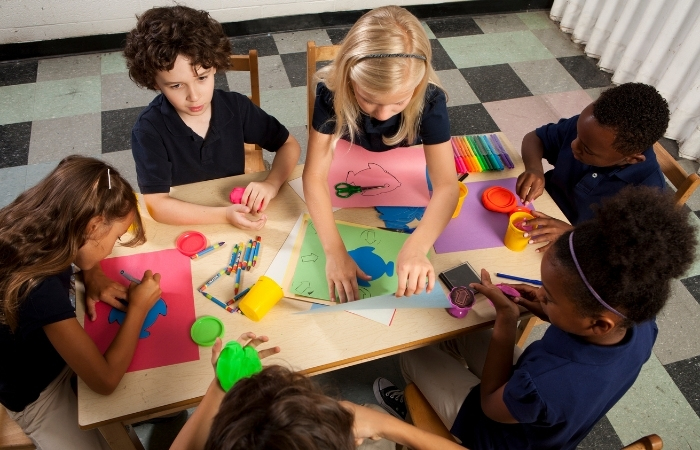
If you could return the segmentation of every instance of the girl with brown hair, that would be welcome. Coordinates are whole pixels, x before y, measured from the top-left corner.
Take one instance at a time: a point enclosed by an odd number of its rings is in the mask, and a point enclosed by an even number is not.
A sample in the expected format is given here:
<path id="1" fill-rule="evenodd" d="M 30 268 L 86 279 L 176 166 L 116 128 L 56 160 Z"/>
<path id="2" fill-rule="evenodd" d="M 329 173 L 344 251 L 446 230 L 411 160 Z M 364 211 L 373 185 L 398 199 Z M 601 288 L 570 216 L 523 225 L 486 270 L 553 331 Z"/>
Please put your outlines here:
<path id="1" fill-rule="evenodd" d="M 75 156 L 66 158 L 39 184 L 23 193 L 11 204 L 0 210 L 0 361 L 0 402 L 6 407 L 11 418 L 17 422 L 38 448 L 81 449 L 109 448 L 97 430 L 81 431 L 77 421 L 77 399 L 71 387 L 71 377 L 75 372 L 95 391 L 106 396 L 115 390 L 131 361 L 145 316 L 160 295 L 159 276 L 147 270 L 140 285 L 131 284 L 125 296 L 128 301 L 126 318 L 111 345 L 103 356 L 76 319 L 74 302 L 71 298 L 73 265 L 91 274 L 86 279 L 86 291 L 116 292 L 99 267 L 99 262 L 110 254 L 116 242 L 133 226 L 125 246 L 134 246 L 146 241 L 133 190 L 114 168 L 97 159 Z"/>

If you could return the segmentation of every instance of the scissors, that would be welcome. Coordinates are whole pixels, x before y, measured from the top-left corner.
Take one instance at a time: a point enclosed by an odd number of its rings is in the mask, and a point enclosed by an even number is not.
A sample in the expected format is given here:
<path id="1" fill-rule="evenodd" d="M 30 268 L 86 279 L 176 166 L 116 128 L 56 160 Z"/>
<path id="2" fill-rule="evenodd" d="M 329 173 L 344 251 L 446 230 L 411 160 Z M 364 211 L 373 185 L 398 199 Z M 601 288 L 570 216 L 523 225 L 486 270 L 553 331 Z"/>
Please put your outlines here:
<path id="1" fill-rule="evenodd" d="M 376 189 L 385 187 L 384 185 L 378 186 L 371 186 L 367 187 L 357 186 L 343 182 L 335 184 L 336 196 L 342 198 L 347 198 L 357 193 L 361 193 L 367 190 Z"/>

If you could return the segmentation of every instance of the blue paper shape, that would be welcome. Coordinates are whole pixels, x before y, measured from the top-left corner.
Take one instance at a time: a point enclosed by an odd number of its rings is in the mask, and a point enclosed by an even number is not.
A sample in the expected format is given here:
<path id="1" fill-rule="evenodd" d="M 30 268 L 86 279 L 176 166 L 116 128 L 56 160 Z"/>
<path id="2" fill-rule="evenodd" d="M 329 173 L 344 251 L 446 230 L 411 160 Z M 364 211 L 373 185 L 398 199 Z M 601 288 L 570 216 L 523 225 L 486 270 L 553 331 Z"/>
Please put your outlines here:
<path id="1" fill-rule="evenodd" d="M 389 277 L 393 276 L 394 264 L 392 261 L 386 262 L 378 255 L 374 251 L 376 247 L 368 246 L 363 246 L 348 252 L 348 253 L 358 265 L 360 269 L 375 280 L 379 278 L 386 273 Z M 369 281 L 358 278 L 358 285 L 367 287 L 371 286 Z"/>
<path id="2" fill-rule="evenodd" d="M 440 285 L 436 283 L 435 287 L 431 293 L 423 293 L 406 297 L 397 298 L 392 294 L 378 296 L 352 302 L 343 303 L 320 308 L 314 307 L 307 311 L 298 312 L 294 314 L 310 314 L 340 311 L 349 311 L 379 309 L 423 308 L 448 308 L 452 306 L 445 292 Z"/>
<path id="3" fill-rule="evenodd" d="M 374 208 L 380 213 L 379 218 L 384 221 L 386 227 L 397 229 L 410 230 L 407 224 L 414 220 L 421 220 L 425 211 L 425 207 L 411 207 L 389 206 L 378 206 Z"/>
<path id="4" fill-rule="evenodd" d="M 148 330 L 157 320 L 159 315 L 163 316 L 167 315 L 167 306 L 163 299 L 159 299 L 148 312 L 140 332 L 139 339 L 147 338 L 151 334 Z M 112 323 L 116 321 L 119 325 L 122 325 L 126 316 L 125 312 L 112 307 L 107 322 Z"/>

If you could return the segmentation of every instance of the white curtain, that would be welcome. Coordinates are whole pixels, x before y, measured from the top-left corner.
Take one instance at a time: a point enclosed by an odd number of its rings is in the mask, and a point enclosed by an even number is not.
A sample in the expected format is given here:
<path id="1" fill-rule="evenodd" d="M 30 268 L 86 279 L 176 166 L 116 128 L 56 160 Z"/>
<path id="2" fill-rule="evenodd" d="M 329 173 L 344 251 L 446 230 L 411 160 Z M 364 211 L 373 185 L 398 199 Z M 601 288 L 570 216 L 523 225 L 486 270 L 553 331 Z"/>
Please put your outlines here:
<path id="1" fill-rule="evenodd" d="M 554 0 L 550 15 L 551 19 L 560 23 L 561 30 L 572 35 L 572 40 L 577 43 L 585 44 L 585 54 L 598 59 L 601 70 L 613 73 L 612 83 L 641 82 L 655 86 L 669 103 L 671 118 L 665 137 L 679 141 L 681 157 L 700 160 L 700 0 Z"/>

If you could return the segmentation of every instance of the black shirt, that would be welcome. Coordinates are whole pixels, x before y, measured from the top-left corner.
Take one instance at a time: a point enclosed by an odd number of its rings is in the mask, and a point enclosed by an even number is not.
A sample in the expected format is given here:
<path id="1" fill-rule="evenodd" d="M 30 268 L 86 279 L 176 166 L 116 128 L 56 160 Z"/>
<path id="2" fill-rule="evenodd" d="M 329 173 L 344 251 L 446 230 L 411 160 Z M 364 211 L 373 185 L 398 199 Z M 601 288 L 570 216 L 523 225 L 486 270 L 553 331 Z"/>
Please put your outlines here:
<path id="1" fill-rule="evenodd" d="M 244 143 L 256 144 L 267 150 L 275 152 L 284 144 L 289 136 L 288 130 L 273 117 L 263 111 L 242 94 L 214 90 L 211 106 L 212 114 L 208 131 L 204 139 L 187 126 L 164 95 L 160 93 L 140 114 L 132 130 L 132 153 L 135 160 L 138 184 L 142 194 L 167 193 L 174 186 L 243 174 L 245 167 Z"/>
<path id="2" fill-rule="evenodd" d="M 416 142 L 410 143 L 406 142 L 391 146 L 385 145 L 382 140 L 382 136 L 389 137 L 395 135 L 400 126 L 401 114 L 396 115 L 384 121 L 374 120 L 369 115 L 362 113 L 359 119 L 360 135 L 356 137 L 354 143 L 370 151 L 379 152 L 402 146 L 409 146 L 421 144 L 432 145 L 443 143 L 451 139 L 449 121 L 446 104 L 447 100 L 444 91 L 430 83 L 426 91 L 423 111 L 420 120 Z M 313 119 L 313 126 L 316 131 L 325 134 L 333 134 L 335 129 L 335 119 L 336 115 L 333 106 L 333 93 L 321 82 L 317 85 Z M 350 141 L 349 136 L 343 136 L 342 138 Z"/>
<path id="3" fill-rule="evenodd" d="M 62 371 L 66 364 L 48 339 L 42 327 L 49 324 L 76 317 L 75 310 L 71 303 L 69 295 L 72 268 L 69 267 L 58 275 L 48 277 L 33 289 L 24 301 L 20 302 L 18 326 L 13 334 L 7 325 L 0 325 L 0 397 L 0 401 L 7 409 L 18 412 L 37 399 L 39 395 L 58 375 Z"/>

